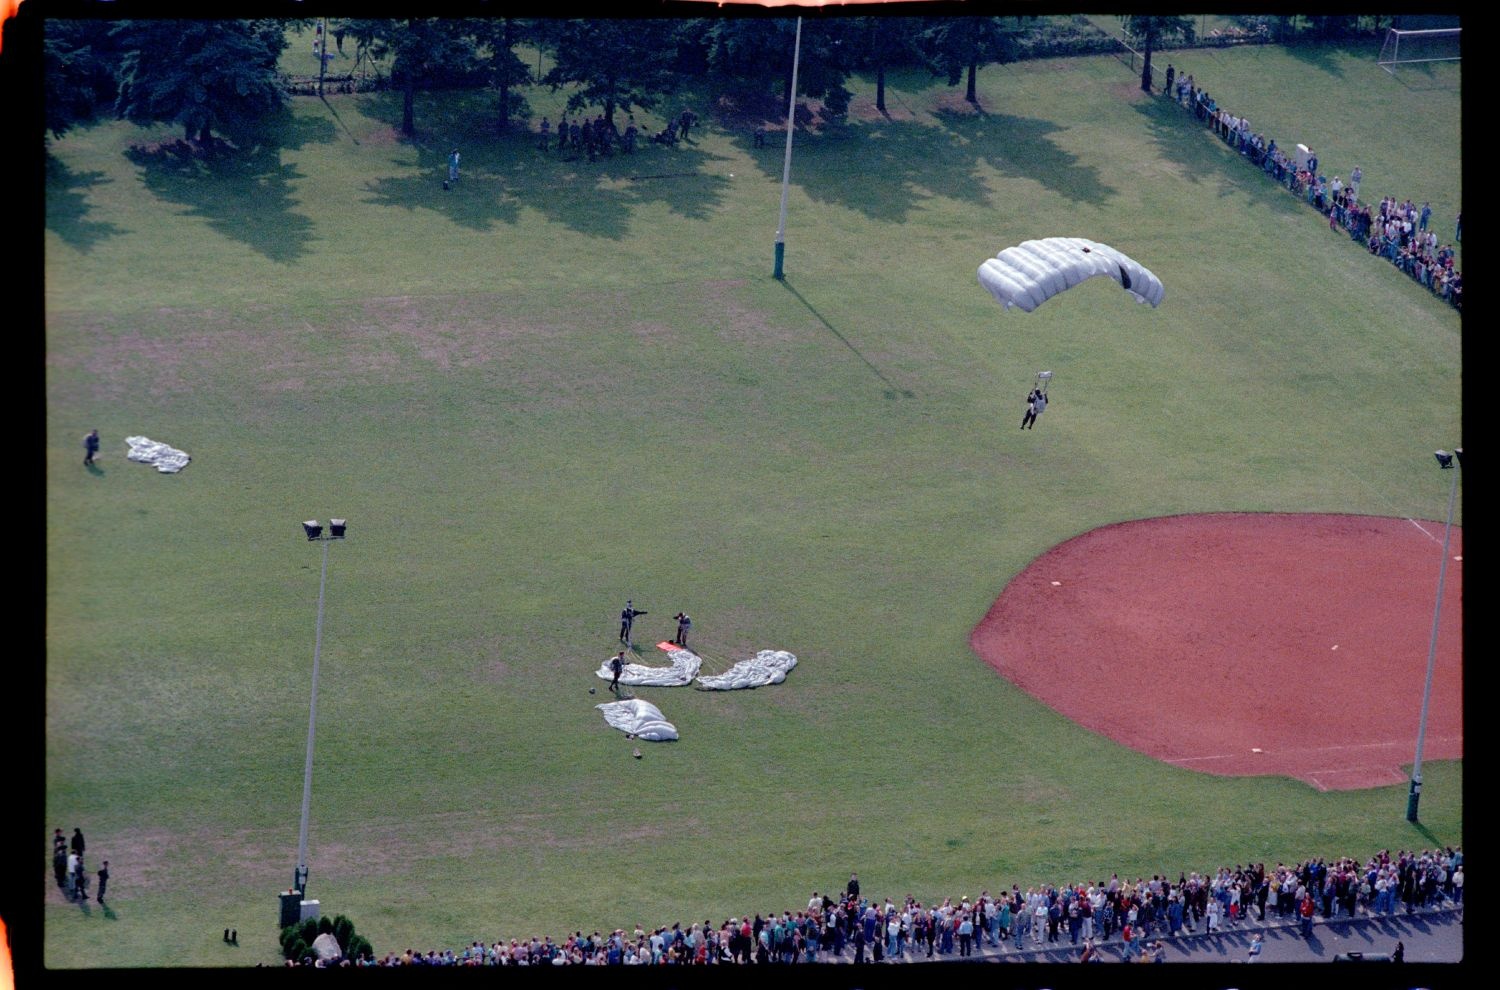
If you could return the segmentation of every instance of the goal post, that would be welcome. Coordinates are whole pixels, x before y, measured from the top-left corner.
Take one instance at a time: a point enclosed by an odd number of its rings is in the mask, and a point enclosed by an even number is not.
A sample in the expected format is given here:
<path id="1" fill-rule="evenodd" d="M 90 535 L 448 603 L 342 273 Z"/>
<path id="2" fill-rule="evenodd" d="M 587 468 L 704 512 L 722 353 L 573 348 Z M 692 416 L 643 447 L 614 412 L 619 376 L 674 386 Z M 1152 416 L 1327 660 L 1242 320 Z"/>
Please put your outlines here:
<path id="1" fill-rule="evenodd" d="M 1460 48 L 1461 28 L 1444 28 L 1417 30 L 1407 30 L 1389 28 L 1377 63 L 1391 74 L 1399 65 L 1460 60 Z"/>

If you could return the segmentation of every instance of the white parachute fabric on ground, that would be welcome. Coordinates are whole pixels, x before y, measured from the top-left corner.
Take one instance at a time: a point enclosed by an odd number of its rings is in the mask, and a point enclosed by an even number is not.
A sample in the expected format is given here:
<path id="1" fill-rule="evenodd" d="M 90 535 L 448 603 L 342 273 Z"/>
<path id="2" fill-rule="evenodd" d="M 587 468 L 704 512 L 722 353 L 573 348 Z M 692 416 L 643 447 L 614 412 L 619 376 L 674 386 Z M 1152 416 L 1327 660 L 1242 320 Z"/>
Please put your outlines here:
<path id="1" fill-rule="evenodd" d="M 626 663 L 621 672 L 620 683 L 632 686 L 687 686 L 698 675 L 702 662 L 700 657 L 686 649 L 675 649 L 667 652 L 671 663 L 670 667 L 658 667 L 635 663 Z M 597 676 L 607 681 L 613 681 L 613 673 L 610 667 L 610 661 L 606 659 L 597 672 Z"/>
<path id="2" fill-rule="evenodd" d="M 190 462 L 190 457 L 187 453 L 143 436 L 133 436 L 124 439 L 131 449 L 126 457 L 130 460 L 153 465 L 162 473 L 178 473 Z"/>
<path id="3" fill-rule="evenodd" d="M 1055 295 L 1094 277 L 1107 276 L 1119 284 L 1138 302 L 1158 306 L 1164 298 L 1164 287 L 1155 274 L 1126 255 L 1107 245 L 1083 238 L 1053 237 L 1027 241 L 1000 251 L 997 256 L 986 260 L 978 269 L 978 281 L 1005 308 L 1018 307 L 1029 313 Z"/>
<path id="4" fill-rule="evenodd" d="M 631 699 L 622 701 L 603 703 L 596 705 L 609 725 L 630 735 L 651 741 L 666 741 L 677 740 L 679 736 L 677 728 L 665 719 L 660 710 L 650 703 L 640 699 Z"/>
<path id="5" fill-rule="evenodd" d="M 782 650 L 761 650 L 752 658 L 738 662 L 722 674 L 698 678 L 698 684 L 705 688 L 713 690 L 728 690 L 759 687 L 782 682 L 798 661 L 792 653 Z"/>

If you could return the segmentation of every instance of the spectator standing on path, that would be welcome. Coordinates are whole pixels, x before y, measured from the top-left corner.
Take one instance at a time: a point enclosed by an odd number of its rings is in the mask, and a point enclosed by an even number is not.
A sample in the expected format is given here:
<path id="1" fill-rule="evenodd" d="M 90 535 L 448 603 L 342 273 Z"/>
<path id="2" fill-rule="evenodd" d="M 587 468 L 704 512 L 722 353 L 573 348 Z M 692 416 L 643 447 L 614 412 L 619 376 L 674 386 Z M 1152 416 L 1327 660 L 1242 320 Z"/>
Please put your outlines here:
<path id="1" fill-rule="evenodd" d="M 83 462 L 85 466 L 92 466 L 99 451 L 100 447 L 100 438 L 97 428 L 90 431 L 84 438 L 84 443 L 86 454 Z"/>
<path id="2" fill-rule="evenodd" d="M 107 860 L 102 862 L 101 868 L 97 871 L 98 885 L 96 899 L 98 903 L 103 904 L 105 897 L 106 887 L 109 877 L 109 864 Z"/>
<path id="3" fill-rule="evenodd" d="M 1391 961 L 1394 963 L 1400 963 L 1404 962 L 1404 955 L 1405 951 L 1403 942 L 1398 940 L 1391 955 Z"/>
<path id="4" fill-rule="evenodd" d="M 1175 69 L 1170 62 L 1166 68 L 1165 77 L 1165 86 L 1163 91 L 1165 96 L 1172 98 L 1174 91 Z"/>

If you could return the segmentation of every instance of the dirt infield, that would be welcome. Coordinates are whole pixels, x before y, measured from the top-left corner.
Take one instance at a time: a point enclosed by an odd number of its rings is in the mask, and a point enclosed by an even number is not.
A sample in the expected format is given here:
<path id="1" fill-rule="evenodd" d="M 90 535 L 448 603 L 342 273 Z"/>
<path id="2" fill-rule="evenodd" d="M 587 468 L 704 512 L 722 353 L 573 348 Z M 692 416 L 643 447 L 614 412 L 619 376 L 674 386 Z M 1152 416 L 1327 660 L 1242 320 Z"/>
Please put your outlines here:
<path id="1" fill-rule="evenodd" d="M 1414 754 L 1442 553 L 1443 523 L 1362 516 L 1233 513 L 1156 518 L 1107 526 L 1067 541 L 1040 556 L 1011 581 L 969 638 L 974 651 L 999 673 L 1058 712 L 1128 747 L 1178 766 L 1219 775 L 1288 775 L 1327 791 L 1404 783 Z M 1423 761 L 1462 757 L 1462 530 L 1453 529 Z"/>

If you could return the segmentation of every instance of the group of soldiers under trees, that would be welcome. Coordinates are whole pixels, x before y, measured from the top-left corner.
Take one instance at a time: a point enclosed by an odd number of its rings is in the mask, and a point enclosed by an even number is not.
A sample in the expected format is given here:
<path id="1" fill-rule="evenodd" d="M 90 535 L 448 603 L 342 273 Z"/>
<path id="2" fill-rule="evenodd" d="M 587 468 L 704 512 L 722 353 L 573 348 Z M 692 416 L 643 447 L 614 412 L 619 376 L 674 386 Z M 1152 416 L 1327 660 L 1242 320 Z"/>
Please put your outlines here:
<path id="1" fill-rule="evenodd" d="M 580 118 L 569 123 L 565 115 L 559 122 L 556 131 L 556 150 L 563 152 L 569 149 L 586 154 L 589 161 L 608 156 L 616 146 L 623 155 L 633 153 L 639 136 L 639 131 L 632 115 L 623 133 L 614 122 L 600 114 L 592 121 Z M 680 114 L 668 121 L 663 129 L 649 138 L 653 142 L 673 147 L 679 139 L 686 140 L 690 129 L 697 122 L 697 115 L 693 111 L 684 109 Z M 539 128 L 538 149 L 546 151 L 552 148 L 552 128 L 549 120 L 544 117 Z"/>

